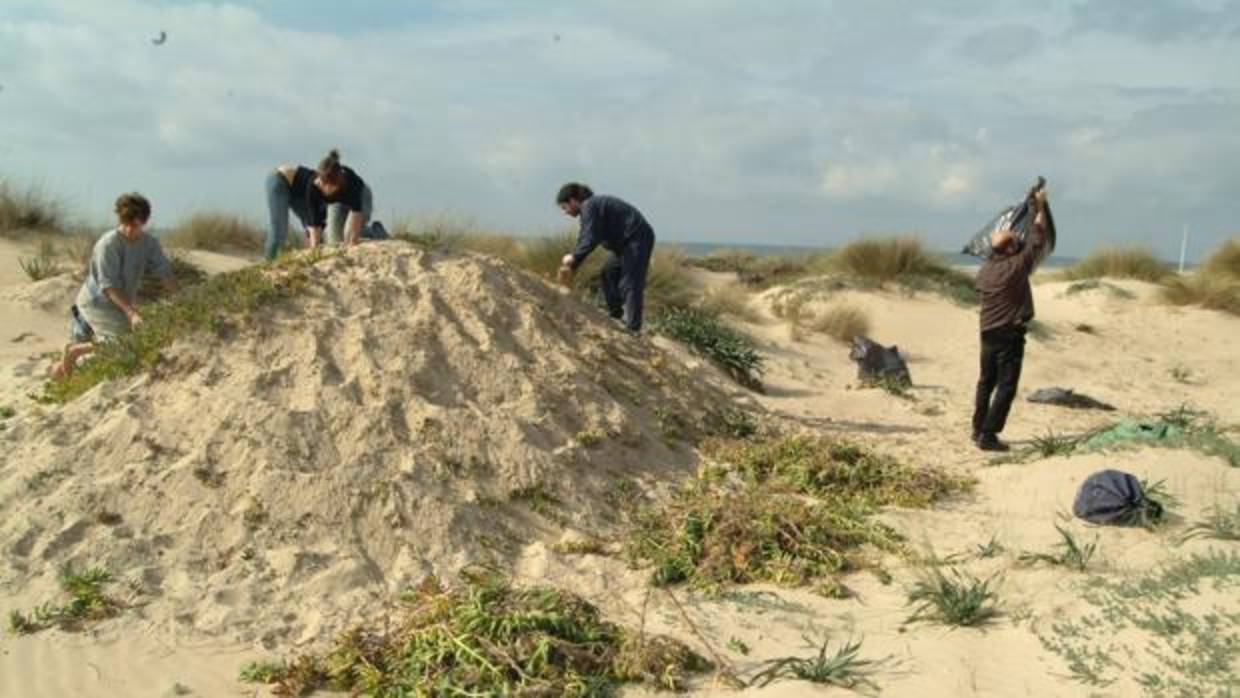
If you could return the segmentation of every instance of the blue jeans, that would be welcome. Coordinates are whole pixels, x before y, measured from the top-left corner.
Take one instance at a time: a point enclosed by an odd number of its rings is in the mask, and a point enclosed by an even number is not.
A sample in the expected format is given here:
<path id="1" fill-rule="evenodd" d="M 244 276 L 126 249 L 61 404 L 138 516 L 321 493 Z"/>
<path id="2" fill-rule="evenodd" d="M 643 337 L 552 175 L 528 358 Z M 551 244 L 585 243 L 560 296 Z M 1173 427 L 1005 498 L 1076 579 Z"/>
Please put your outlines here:
<path id="1" fill-rule="evenodd" d="M 289 211 L 291 208 L 305 228 L 314 220 L 313 212 L 309 210 L 308 202 L 304 200 L 296 201 L 292 199 L 289 181 L 278 171 L 273 171 L 266 179 L 266 194 L 270 218 L 270 224 L 265 243 L 265 259 L 272 260 L 277 256 L 288 238 Z"/>
<path id="2" fill-rule="evenodd" d="M 362 209 L 356 212 L 350 211 L 345 204 L 335 203 L 327 205 L 327 222 L 324 233 L 324 241 L 330 244 L 339 245 L 345 243 L 345 225 L 349 215 L 358 215 L 362 217 L 362 226 L 359 234 L 362 239 L 383 239 L 388 238 L 386 232 L 382 226 L 374 227 L 371 222 L 373 211 L 373 194 L 369 185 L 365 185 L 362 194 Z"/>
<path id="3" fill-rule="evenodd" d="M 655 239 L 653 231 L 649 229 L 629 240 L 623 249 L 613 254 L 603 266 L 601 272 L 602 291 L 611 316 L 622 320 L 631 331 L 640 332 L 643 319 L 644 291 Z"/>

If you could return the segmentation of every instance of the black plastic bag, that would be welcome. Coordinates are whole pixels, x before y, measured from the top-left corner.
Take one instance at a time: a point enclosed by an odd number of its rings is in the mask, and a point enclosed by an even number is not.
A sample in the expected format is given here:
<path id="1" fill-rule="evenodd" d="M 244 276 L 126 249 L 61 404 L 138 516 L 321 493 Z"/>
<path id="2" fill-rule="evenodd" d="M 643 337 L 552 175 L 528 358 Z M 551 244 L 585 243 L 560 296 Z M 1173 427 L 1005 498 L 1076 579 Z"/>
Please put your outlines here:
<path id="1" fill-rule="evenodd" d="M 1091 474 L 1080 487 L 1073 505 L 1073 515 L 1086 521 L 1097 524 L 1124 525 L 1142 524 L 1160 519 L 1163 513 L 1162 506 L 1156 501 L 1147 498 L 1139 480 L 1132 475 L 1118 470 L 1108 469 Z"/>
<path id="2" fill-rule="evenodd" d="M 986 259 L 993 253 L 989 238 L 994 231 L 1010 229 L 1014 232 L 1021 245 L 1026 244 L 1033 227 L 1034 210 L 1033 198 L 1036 193 L 1045 187 L 1045 178 L 1039 177 L 1024 199 L 1018 203 L 1005 209 L 971 237 L 964 247 L 962 253 Z M 1046 243 L 1035 262 L 1035 266 L 1040 263 L 1053 252 L 1056 242 L 1056 230 L 1049 203 L 1046 207 Z"/>
<path id="3" fill-rule="evenodd" d="M 858 379 L 863 385 L 870 386 L 880 384 L 889 387 L 908 388 L 913 384 L 905 361 L 900 355 L 897 346 L 886 347 L 865 337 L 855 337 L 848 357 L 858 363 Z"/>

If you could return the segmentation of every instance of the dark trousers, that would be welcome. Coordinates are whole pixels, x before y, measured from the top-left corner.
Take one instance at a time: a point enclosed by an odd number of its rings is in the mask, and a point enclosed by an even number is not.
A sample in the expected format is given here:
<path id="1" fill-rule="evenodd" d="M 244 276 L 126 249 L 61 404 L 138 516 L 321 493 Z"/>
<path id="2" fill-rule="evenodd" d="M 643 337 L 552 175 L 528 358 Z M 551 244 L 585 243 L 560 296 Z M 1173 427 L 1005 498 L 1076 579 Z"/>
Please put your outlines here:
<path id="1" fill-rule="evenodd" d="M 623 321 L 632 332 L 639 332 L 642 326 L 644 291 L 655 239 L 651 230 L 630 239 L 623 249 L 613 254 L 603 266 L 601 272 L 601 287 L 610 315 Z"/>
<path id="2" fill-rule="evenodd" d="M 1022 366 L 1025 343 L 1025 327 L 1021 325 L 1002 327 L 981 332 L 981 370 L 976 392 L 975 409 L 972 422 L 974 434 L 998 434 L 1003 430 L 1016 394 Z"/>

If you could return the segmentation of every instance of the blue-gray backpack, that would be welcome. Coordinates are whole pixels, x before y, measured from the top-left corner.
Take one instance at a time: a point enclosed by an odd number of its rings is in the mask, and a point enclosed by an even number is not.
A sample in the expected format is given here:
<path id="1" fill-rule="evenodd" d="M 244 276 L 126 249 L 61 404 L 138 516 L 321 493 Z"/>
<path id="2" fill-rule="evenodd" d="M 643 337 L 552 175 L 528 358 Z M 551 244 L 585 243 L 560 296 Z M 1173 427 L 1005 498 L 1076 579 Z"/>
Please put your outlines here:
<path id="1" fill-rule="evenodd" d="M 1095 524 L 1127 525 L 1143 525 L 1161 518 L 1163 512 L 1161 504 L 1147 497 L 1139 480 L 1131 474 L 1111 469 L 1107 469 L 1091 474 L 1080 487 L 1073 505 L 1073 512 L 1076 517 Z"/>

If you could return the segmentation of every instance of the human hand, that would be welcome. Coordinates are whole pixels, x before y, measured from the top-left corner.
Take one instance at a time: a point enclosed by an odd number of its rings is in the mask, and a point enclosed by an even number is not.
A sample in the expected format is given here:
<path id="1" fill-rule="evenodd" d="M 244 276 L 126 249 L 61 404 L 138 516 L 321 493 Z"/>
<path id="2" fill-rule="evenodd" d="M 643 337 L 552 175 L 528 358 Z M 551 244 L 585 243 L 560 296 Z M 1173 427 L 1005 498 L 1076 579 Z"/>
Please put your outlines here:
<path id="1" fill-rule="evenodd" d="M 143 324 L 143 319 L 136 309 L 131 309 L 126 312 L 127 319 L 130 321 L 131 329 L 135 329 L 135 330 Z"/>
<path id="2" fill-rule="evenodd" d="M 563 256 L 561 260 L 561 267 L 571 267 L 574 260 L 571 253 Z"/>

